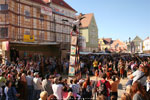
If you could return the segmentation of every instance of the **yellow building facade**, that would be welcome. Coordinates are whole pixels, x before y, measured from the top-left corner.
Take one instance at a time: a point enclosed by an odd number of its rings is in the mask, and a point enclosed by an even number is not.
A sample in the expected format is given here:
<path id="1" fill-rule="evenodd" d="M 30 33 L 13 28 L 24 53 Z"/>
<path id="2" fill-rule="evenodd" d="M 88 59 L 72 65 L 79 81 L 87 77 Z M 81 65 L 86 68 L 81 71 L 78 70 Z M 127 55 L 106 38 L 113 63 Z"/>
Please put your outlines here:
<path id="1" fill-rule="evenodd" d="M 103 39 L 104 38 L 100 38 L 98 41 L 99 47 L 99 51 L 105 51 L 105 49 L 110 49 L 110 44 L 106 44 Z"/>

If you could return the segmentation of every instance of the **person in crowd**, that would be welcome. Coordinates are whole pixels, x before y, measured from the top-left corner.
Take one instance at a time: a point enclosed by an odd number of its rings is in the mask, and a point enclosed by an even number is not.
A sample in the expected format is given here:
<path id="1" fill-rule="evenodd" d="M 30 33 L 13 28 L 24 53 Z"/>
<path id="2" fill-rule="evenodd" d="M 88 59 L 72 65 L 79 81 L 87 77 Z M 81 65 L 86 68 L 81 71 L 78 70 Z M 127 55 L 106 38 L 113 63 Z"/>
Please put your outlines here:
<path id="1" fill-rule="evenodd" d="M 63 86 L 63 93 L 62 91 L 63 100 L 69 100 L 67 99 L 71 97 L 69 96 L 73 96 L 73 98 L 77 98 L 77 94 L 72 92 L 72 89 L 70 87 L 68 90 L 67 86 Z M 70 95 L 71 92 L 73 95 Z"/>
<path id="2" fill-rule="evenodd" d="M 47 100 L 48 96 L 48 95 L 47 91 L 42 91 L 40 94 L 40 99 L 38 100 Z"/>
<path id="3" fill-rule="evenodd" d="M 41 89 L 43 92 L 43 90 L 47 92 L 49 96 L 51 96 L 50 100 L 54 100 L 56 99 L 61 100 L 64 98 L 68 100 L 78 99 L 79 100 L 80 96 L 81 95 L 83 99 L 88 99 L 88 100 L 93 98 L 95 99 L 100 97 L 105 96 L 107 100 L 110 100 L 110 95 L 112 100 L 116 100 L 116 95 L 112 95 L 110 94 L 116 93 L 118 89 L 117 84 L 118 78 L 114 78 L 113 79 L 114 75 L 119 76 L 121 68 L 120 66 L 126 67 L 123 71 L 131 72 L 129 76 L 130 80 L 134 80 L 126 88 L 126 93 L 125 97 L 127 98 L 128 96 L 133 97 L 130 99 L 147 99 L 144 97 L 148 96 L 149 90 L 149 86 L 150 80 L 148 74 L 149 76 L 150 62 L 150 58 L 146 57 L 141 57 L 137 58 L 137 57 L 133 55 L 133 58 L 131 55 L 125 54 L 113 54 L 111 55 L 107 55 L 103 56 L 99 55 L 88 55 L 80 56 L 81 63 L 82 62 L 84 62 L 84 69 L 89 69 L 87 70 L 83 70 L 82 74 L 86 74 L 86 78 L 77 78 L 79 77 L 73 78 L 69 85 L 67 78 L 66 80 L 64 76 L 62 78 L 59 72 L 58 59 L 54 57 L 47 58 L 43 56 L 36 57 L 31 56 L 23 58 L 24 59 L 19 58 L 19 60 L 11 62 L 7 65 L 3 64 L 0 64 L 0 98 L 3 97 L 1 100 L 5 100 L 5 95 L 8 98 L 12 97 L 13 100 L 17 98 L 19 100 L 34 100 L 42 99 L 42 97 L 40 97 Z M 94 75 L 95 72 L 95 76 L 99 76 L 103 77 L 100 81 L 98 77 L 95 79 L 97 80 L 90 80 L 90 75 Z M 137 81 L 140 83 L 142 87 L 140 89 L 142 90 L 140 90 L 133 84 Z M 50 66 L 52 69 L 51 71 L 47 71 L 47 70 Z M 97 71 L 97 68 L 94 68 L 94 64 L 95 65 L 100 69 Z M 13 83 L 8 85 L 7 81 L 11 81 L 9 82 Z M 107 73 L 107 80 L 104 74 L 105 73 Z M 34 86 L 34 90 L 30 88 Z M 112 78 L 112 80 L 107 81 L 109 80 L 108 79 Z M 62 88 L 66 86 L 66 89 Z M 43 96 L 49 99 L 47 96 Z M 49 77 L 50 73 L 51 75 L 49 79 Z M 144 90 L 145 88 L 145 93 L 143 92 Z M 20 96 L 16 94 L 18 94 L 19 92 Z M 95 95 L 94 94 L 99 94 L 97 95 L 99 96 Z M 98 66 L 99 62 L 100 66 Z M 38 76 L 40 75 L 42 78 Z M 32 90 L 34 91 L 32 94 Z M 92 62 L 95 61 L 96 63 Z M 52 98 L 57 97 L 54 99 Z M 141 60 L 138 59 L 141 58 Z M 65 60 L 68 61 L 68 59 Z M 39 66 L 39 68 L 36 67 Z M 44 77 L 46 78 L 42 79 Z M 147 82 L 146 80 L 147 77 Z M 145 85 L 144 89 L 143 88 Z M 133 92 L 131 91 L 134 90 Z M 65 97 L 64 95 L 65 92 Z"/>
<path id="4" fill-rule="evenodd" d="M 34 92 L 34 97 L 33 95 L 34 100 L 38 100 L 40 97 L 40 95 L 42 87 L 42 83 L 40 78 L 37 72 L 36 73 L 35 71 L 33 80 Z"/>
<path id="5" fill-rule="evenodd" d="M 99 95 L 97 98 L 97 100 L 107 100 L 106 96 L 102 95 Z"/>
<path id="6" fill-rule="evenodd" d="M 52 85 L 51 81 L 49 79 L 49 75 L 47 75 L 49 74 L 45 75 L 45 78 L 42 82 L 42 87 L 44 91 L 47 91 L 48 95 L 49 95 L 53 94 Z"/>
<path id="7" fill-rule="evenodd" d="M 102 72 L 102 66 L 101 62 L 99 62 L 98 69 L 98 70 Z"/>
<path id="8" fill-rule="evenodd" d="M 63 81 L 62 76 L 57 76 L 59 77 L 56 76 L 58 80 L 58 84 L 59 84 L 63 85 Z"/>
<path id="9" fill-rule="evenodd" d="M 6 75 L 6 74 L 7 73 L 3 72 L 0 77 L 0 87 L 4 87 L 6 82 L 6 77 L 5 79 Z"/>
<path id="10" fill-rule="evenodd" d="M 119 67 L 120 69 L 120 77 L 123 78 L 124 78 L 124 72 L 125 74 L 124 70 L 124 66 L 122 61 Z"/>
<path id="11" fill-rule="evenodd" d="M 90 76 L 89 78 L 88 76 L 83 84 L 82 89 L 82 98 L 84 98 L 86 100 L 91 100 L 92 98 L 92 84 L 90 80 Z"/>
<path id="12" fill-rule="evenodd" d="M 135 81 L 139 81 L 142 85 L 145 85 L 146 79 L 147 79 L 144 72 L 144 66 L 141 64 L 138 69 L 139 70 L 137 70 L 129 76 L 130 79 L 134 79 L 133 80 L 132 84 L 134 84 Z"/>
<path id="13" fill-rule="evenodd" d="M 111 86 L 109 82 L 109 81 L 106 80 L 107 75 L 105 74 L 107 73 L 103 73 L 102 78 L 102 80 L 99 80 L 97 84 L 97 89 L 98 95 L 102 95 L 106 96 L 107 99 L 110 100 L 110 94 Z"/>
<path id="14" fill-rule="evenodd" d="M 121 100 L 132 100 L 130 95 L 127 93 L 123 93 L 121 96 Z"/>
<path id="15" fill-rule="evenodd" d="M 26 79 L 27 81 L 27 90 L 28 96 L 28 100 L 33 100 L 33 88 L 34 90 L 33 85 L 33 75 L 32 77 L 30 69 L 27 73 Z"/>
<path id="16" fill-rule="evenodd" d="M 98 61 L 95 59 L 93 63 L 94 73 L 97 69 L 98 71 Z"/>
<path id="17" fill-rule="evenodd" d="M 20 97 L 21 99 L 26 100 L 27 100 L 27 82 L 25 73 L 22 73 L 20 81 L 21 85 L 22 86 L 20 90 L 21 90 Z"/>
<path id="18" fill-rule="evenodd" d="M 6 77 L 6 73 L 4 72 L 2 72 L 0 78 L 0 84 L 1 94 L 0 98 L 3 99 L 5 99 L 4 91 L 6 80 L 7 82 Z"/>
<path id="19" fill-rule="evenodd" d="M 136 81 L 133 83 L 131 90 L 132 88 L 132 96 L 131 94 L 132 100 L 149 100 L 149 98 L 147 96 L 146 92 L 140 82 Z"/>
<path id="20" fill-rule="evenodd" d="M 63 100 L 67 100 L 68 94 L 68 90 L 66 86 L 63 86 L 62 93 Z"/>
<path id="21" fill-rule="evenodd" d="M 4 90 L 5 96 L 6 96 L 6 100 L 17 100 L 17 97 L 21 96 L 19 95 L 21 94 L 18 94 L 16 90 L 12 88 L 12 82 L 11 81 L 7 81 L 6 84 L 6 86 Z"/>
<path id="22" fill-rule="evenodd" d="M 130 96 L 132 93 L 131 87 L 133 86 L 129 85 L 126 87 L 126 94 L 127 92 Z"/>
<path id="23" fill-rule="evenodd" d="M 57 100 L 57 97 L 55 95 L 51 94 L 48 98 L 47 100 Z"/>
<path id="24" fill-rule="evenodd" d="M 111 90 L 111 94 L 110 92 L 111 96 L 116 96 L 114 97 L 118 98 L 118 86 L 120 82 L 120 78 L 117 76 L 113 75 L 112 78 L 111 82 L 110 80 Z M 116 98 L 116 100 L 117 100 L 117 99 Z"/>
<path id="25" fill-rule="evenodd" d="M 146 85 L 146 89 L 147 93 L 149 93 L 150 95 L 150 76 L 147 77 Z"/>
<path id="26" fill-rule="evenodd" d="M 64 80 L 63 78 L 63 86 L 65 86 L 69 87 L 68 82 L 69 81 L 65 78 Z"/>
<path id="27" fill-rule="evenodd" d="M 113 95 L 114 96 L 111 96 L 110 100 L 117 100 L 117 97 Z"/>
<path id="28" fill-rule="evenodd" d="M 69 87 L 72 88 L 73 83 L 73 79 L 70 79 L 70 83 Z"/>
<path id="29" fill-rule="evenodd" d="M 59 100 L 63 99 L 62 98 L 62 93 L 63 85 L 59 83 L 58 79 L 56 77 L 54 80 L 54 84 L 52 85 L 53 93 L 57 98 Z"/>
<path id="30" fill-rule="evenodd" d="M 76 83 L 79 81 L 75 78 L 73 81 L 72 88 L 71 86 L 73 93 L 79 94 L 80 89 L 80 85 Z"/>
<path id="31" fill-rule="evenodd" d="M 76 100 L 76 99 L 73 94 L 73 92 L 69 92 L 66 100 Z"/>

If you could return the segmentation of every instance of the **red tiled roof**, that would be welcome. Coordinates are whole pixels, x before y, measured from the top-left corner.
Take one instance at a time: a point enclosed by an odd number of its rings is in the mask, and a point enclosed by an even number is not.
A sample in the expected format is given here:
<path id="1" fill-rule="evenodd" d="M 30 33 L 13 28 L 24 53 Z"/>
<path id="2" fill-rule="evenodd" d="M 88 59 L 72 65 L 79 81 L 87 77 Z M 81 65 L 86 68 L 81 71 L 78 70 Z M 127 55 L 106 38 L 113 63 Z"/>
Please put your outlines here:
<path id="1" fill-rule="evenodd" d="M 114 40 L 112 44 L 113 45 L 119 44 L 120 45 L 124 45 L 126 44 L 119 40 Z"/>
<path id="2" fill-rule="evenodd" d="M 45 1 L 47 3 L 51 2 L 55 4 L 66 8 L 71 10 L 75 12 L 78 12 L 74 9 L 68 4 L 63 0 L 42 0 Z"/>
<path id="3" fill-rule="evenodd" d="M 112 40 L 112 38 L 103 38 L 103 40 L 104 40 L 110 44 L 111 44 Z"/>
<path id="4" fill-rule="evenodd" d="M 30 0 L 32 1 L 40 4 L 47 5 L 43 0 Z"/>
<path id="5" fill-rule="evenodd" d="M 148 37 L 144 40 L 146 40 L 150 39 L 150 37 Z"/>
<path id="6" fill-rule="evenodd" d="M 82 17 L 86 17 L 85 18 L 81 20 L 81 28 L 85 28 L 89 26 L 91 22 L 92 18 L 94 15 L 93 13 L 88 13 L 90 14 L 86 14 Z M 77 15 L 76 17 L 78 17 Z"/>

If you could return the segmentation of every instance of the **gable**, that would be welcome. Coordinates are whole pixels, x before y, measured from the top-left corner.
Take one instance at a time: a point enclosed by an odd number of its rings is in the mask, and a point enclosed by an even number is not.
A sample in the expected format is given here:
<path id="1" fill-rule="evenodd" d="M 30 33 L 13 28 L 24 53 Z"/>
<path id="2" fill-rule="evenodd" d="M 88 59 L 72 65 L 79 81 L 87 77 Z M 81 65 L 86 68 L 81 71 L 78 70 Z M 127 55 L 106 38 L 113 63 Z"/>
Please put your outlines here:
<path id="1" fill-rule="evenodd" d="M 96 21 L 94 16 L 93 16 L 89 25 L 91 27 L 98 29 Z"/>
<path id="2" fill-rule="evenodd" d="M 133 41 L 134 42 L 138 41 L 142 41 L 142 39 L 140 37 L 136 36 Z"/>
<path id="3" fill-rule="evenodd" d="M 92 19 L 93 15 L 92 13 L 88 14 L 85 14 L 84 16 L 85 18 L 81 20 L 81 28 L 85 28 L 89 27 L 90 24 Z"/>

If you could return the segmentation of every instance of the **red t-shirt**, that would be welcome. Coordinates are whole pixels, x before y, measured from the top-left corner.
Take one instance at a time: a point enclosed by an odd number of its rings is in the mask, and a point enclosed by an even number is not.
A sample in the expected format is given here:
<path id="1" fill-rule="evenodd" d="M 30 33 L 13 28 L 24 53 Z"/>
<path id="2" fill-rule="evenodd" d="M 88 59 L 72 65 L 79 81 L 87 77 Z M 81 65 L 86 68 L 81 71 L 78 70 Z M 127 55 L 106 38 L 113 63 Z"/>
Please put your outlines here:
<path id="1" fill-rule="evenodd" d="M 103 67 L 100 65 L 97 67 L 100 69 Z"/>
<path id="2" fill-rule="evenodd" d="M 104 84 L 106 84 L 107 90 L 107 96 L 110 96 L 110 94 L 108 90 L 108 89 L 111 90 L 111 86 L 109 82 L 108 81 Z M 100 81 L 98 81 L 97 86 L 98 88 L 101 84 Z M 102 84 L 103 83 L 107 80 L 101 80 Z"/>

